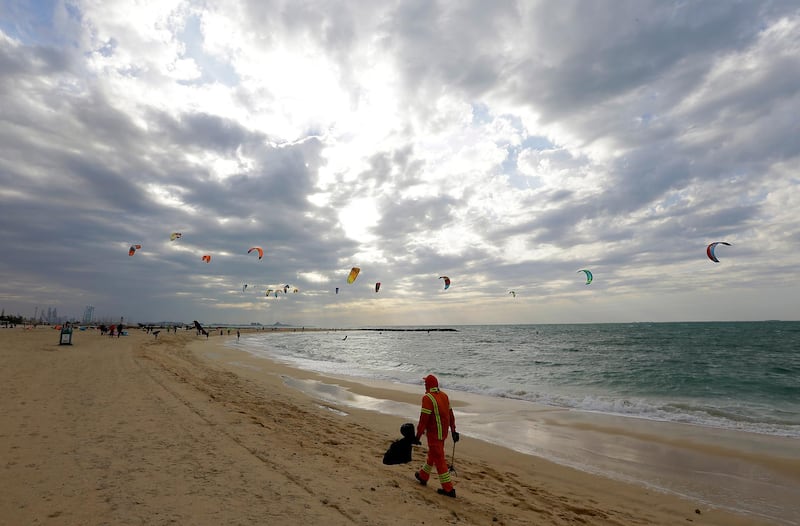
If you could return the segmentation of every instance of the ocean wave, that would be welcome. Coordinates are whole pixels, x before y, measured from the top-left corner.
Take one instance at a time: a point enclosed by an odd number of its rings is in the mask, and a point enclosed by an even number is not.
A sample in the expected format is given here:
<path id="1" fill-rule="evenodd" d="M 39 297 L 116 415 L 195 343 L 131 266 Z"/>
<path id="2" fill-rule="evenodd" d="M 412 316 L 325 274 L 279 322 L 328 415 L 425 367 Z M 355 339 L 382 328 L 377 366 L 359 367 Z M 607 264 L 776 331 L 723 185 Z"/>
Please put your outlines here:
<path id="1" fill-rule="evenodd" d="M 797 413 L 789 411 L 778 412 L 773 416 L 765 415 L 762 411 L 754 410 L 744 407 L 734 410 L 702 404 L 698 401 L 685 403 L 670 402 L 637 398 L 614 398 L 591 396 L 574 397 L 550 393 L 500 388 L 484 388 L 473 386 L 458 385 L 453 387 L 458 390 L 480 395 L 526 401 L 547 406 L 657 421 L 670 422 L 796 438 L 800 438 L 800 421 Z"/>
<path id="2" fill-rule="evenodd" d="M 790 373 L 796 369 L 795 344 L 784 339 L 774 341 L 759 333 L 758 324 L 744 324 L 727 339 L 717 337 L 710 342 L 702 333 L 708 330 L 719 335 L 713 324 L 658 324 L 654 326 L 609 324 L 602 326 L 549 326 L 461 327 L 456 333 L 393 333 L 389 336 L 371 332 L 353 332 L 349 340 L 323 333 L 244 336 L 236 347 L 301 368 L 326 373 L 418 385 L 423 375 L 435 372 L 446 389 L 493 397 L 523 400 L 554 407 L 800 438 L 800 408 L 797 385 Z M 768 347 L 754 356 L 749 350 L 755 341 Z M 481 333 L 489 329 L 491 338 Z"/>

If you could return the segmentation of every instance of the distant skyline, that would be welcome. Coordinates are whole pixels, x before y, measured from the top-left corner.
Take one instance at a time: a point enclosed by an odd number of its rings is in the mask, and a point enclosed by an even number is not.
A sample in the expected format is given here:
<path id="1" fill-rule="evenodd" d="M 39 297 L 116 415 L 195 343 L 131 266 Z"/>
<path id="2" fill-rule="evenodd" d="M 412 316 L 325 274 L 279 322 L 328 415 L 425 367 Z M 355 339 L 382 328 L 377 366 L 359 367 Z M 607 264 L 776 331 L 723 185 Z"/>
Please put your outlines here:
<path id="1" fill-rule="evenodd" d="M 440 1 L 345 2 L 239 1 L 0 1 L 0 309 L 27 317 L 48 306 L 79 320 L 88 304 L 96 317 L 146 322 L 167 320 L 333 327 L 412 325 L 800 319 L 800 170 L 800 6 L 796 2 Z M 706 246 L 715 240 L 731 243 L 718 248 L 719 264 L 706 258 Z M 362 269 L 354 284 L 344 281 L 353 265 Z M 289 293 L 266 297 L 264 292 L 289 284 Z M 580 269 L 591 269 L 594 279 L 588 286 Z M 248 249 L 263 247 L 263 259 Z M 453 283 L 444 291 L 442 275 Z"/>

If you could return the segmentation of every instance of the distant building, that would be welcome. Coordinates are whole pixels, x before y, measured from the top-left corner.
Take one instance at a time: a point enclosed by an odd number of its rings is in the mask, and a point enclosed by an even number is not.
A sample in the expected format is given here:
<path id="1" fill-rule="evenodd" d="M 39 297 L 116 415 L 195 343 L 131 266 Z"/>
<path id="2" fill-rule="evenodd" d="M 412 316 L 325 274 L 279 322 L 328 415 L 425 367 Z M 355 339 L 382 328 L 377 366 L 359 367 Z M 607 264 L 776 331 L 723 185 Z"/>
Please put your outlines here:
<path id="1" fill-rule="evenodd" d="M 93 321 L 94 311 L 95 307 L 88 304 L 85 308 L 83 315 L 82 323 L 87 324 L 91 324 Z"/>

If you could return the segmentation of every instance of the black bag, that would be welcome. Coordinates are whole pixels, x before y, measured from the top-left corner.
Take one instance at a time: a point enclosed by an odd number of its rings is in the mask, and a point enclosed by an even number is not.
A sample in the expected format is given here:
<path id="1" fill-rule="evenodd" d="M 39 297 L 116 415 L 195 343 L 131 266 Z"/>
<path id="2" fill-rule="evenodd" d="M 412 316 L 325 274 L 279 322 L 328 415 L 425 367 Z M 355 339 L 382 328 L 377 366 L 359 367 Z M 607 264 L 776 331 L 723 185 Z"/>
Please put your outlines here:
<path id="1" fill-rule="evenodd" d="M 403 437 L 393 442 L 384 455 L 382 464 L 391 465 L 408 463 L 412 461 L 412 447 L 416 440 L 413 423 L 404 423 L 400 429 Z"/>

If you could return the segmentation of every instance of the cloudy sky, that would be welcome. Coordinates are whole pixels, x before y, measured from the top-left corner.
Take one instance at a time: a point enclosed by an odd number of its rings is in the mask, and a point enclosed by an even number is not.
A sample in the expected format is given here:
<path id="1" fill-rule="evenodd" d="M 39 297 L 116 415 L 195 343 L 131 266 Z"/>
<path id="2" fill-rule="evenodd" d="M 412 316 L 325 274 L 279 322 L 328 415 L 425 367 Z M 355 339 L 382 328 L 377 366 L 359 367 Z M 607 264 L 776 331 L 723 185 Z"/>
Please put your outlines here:
<path id="1" fill-rule="evenodd" d="M 145 322 L 162 320 L 338 326 L 441 324 L 800 319 L 800 8 L 796 1 L 506 1 L 86 0 L 52 1 L 0 0 L 0 308 L 31 317 L 37 307 L 80 318 L 86 304 L 95 306 L 95 317 Z M 705 247 L 714 240 L 732 243 L 718 248 L 719 264 L 706 258 Z M 287 284 L 300 292 L 265 298 L 265 290 Z M 355 284 L 345 283 L 352 266 L 363 269 Z M 591 269 L 595 282 L 587 286 L 580 269 Z M 253 246 L 264 247 L 264 259 L 246 252 Z M 143 245 L 132 258 L 127 254 L 131 243 Z M 451 288 L 444 292 L 442 275 L 451 277 Z"/>

